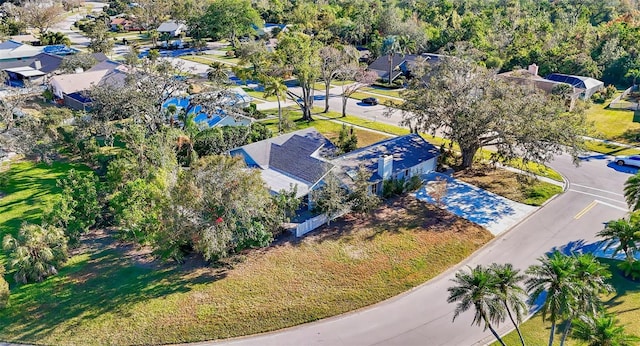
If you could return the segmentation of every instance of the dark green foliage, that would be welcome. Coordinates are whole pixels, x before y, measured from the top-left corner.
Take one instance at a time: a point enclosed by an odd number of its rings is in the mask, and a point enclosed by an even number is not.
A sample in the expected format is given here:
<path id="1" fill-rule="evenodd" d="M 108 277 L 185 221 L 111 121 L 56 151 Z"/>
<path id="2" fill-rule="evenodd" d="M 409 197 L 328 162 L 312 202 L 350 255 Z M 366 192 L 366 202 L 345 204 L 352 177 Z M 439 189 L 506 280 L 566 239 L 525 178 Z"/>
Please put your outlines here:
<path id="1" fill-rule="evenodd" d="M 4 237 L 2 245 L 4 251 L 8 253 L 9 259 L 9 267 L 15 271 L 14 278 L 17 282 L 26 283 L 30 281 L 40 282 L 49 276 L 57 274 L 59 267 L 66 261 L 68 256 L 67 249 L 67 239 L 64 234 L 63 230 L 52 226 L 43 226 L 25 223 L 22 226 L 16 238 L 9 234 Z"/>
<path id="2" fill-rule="evenodd" d="M 199 156 L 215 155 L 222 154 L 234 148 L 269 138 L 272 136 L 271 131 L 263 124 L 255 122 L 250 126 L 226 126 L 207 129 L 200 132 L 196 135 L 194 143 L 194 149 Z"/>
<path id="3" fill-rule="evenodd" d="M 418 175 L 414 175 L 405 182 L 405 185 L 404 190 L 408 192 L 416 191 L 418 189 L 423 185 L 423 181 L 421 179 Z"/>
<path id="4" fill-rule="evenodd" d="M 5 273 L 5 269 L 3 265 L 0 265 L 0 309 L 3 309 L 7 304 L 10 295 L 9 286 L 7 282 L 4 277 Z"/>
<path id="5" fill-rule="evenodd" d="M 85 233 L 88 229 L 94 225 L 100 214 L 101 208 L 98 199 L 98 182 L 97 178 L 93 172 L 84 172 L 73 170 L 70 170 L 65 178 L 58 180 L 57 185 L 62 191 L 61 195 L 54 203 L 52 208 L 45 212 L 43 216 L 43 222 L 48 225 L 61 228 L 69 239 L 70 245 L 76 245 L 81 234 Z"/>
<path id="6" fill-rule="evenodd" d="M 319 190 L 315 190 L 312 197 L 315 203 L 315 208 L 327 216 L 327 224 L 330 224 L 331 220 L 341 214 L 340 213 L 349 209 L 348 198 L 347 191 L 342 187 L 340 182 L 333 174 L 329 174 L 324 180 L 324 185 Z"/>
<path id="7" fill-rule="evenodd" d="M 372 174 L 363 167 L 359 167 L 352 190 L 348 197 L 351 208 L 353 212 L 364 214 L 369 212 L 376 208 L 380 202 L 380 200 L 377 195 L 371 193 L 369 180 Z"/>
<path id="8" fill-rule="evenodd" d="M 357 135 L 354 130 L 354 127 L 352 126 L 348 128 L 343 122 L 341 130 L 339 134 L 337 146 L 342 154 L 347 153 L 356 149 L 357 149 L 357 144 L 358 140 Z"/>
<path id="9" fill-rule="evenodd" d="M 383 182 L 383 198 L 389 198 L 395 196 L 400 195 L 405 192 L 405 179 L 403 178 L 401 179 L 388 179 Z"/>

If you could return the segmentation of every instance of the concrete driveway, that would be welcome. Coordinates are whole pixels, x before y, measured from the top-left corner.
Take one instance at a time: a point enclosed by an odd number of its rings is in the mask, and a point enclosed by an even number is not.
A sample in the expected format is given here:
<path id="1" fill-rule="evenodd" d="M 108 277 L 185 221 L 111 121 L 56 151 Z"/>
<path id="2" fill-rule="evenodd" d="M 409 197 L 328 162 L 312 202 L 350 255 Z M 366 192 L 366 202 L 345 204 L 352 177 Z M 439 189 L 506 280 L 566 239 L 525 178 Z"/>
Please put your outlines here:
<path id="1" fill-rule="evenodd" d="M 453 178 L 449 176 L 437 173 L 430 173 L 422 177 L 427 183 L 415 193 L 416 198 L 430 203 L 435 204 L 435 200 L 430 196 L 429 192 L 433 183 L 438 179 L 443 179 L 447 181 L 446 195 L 442 198 L 441 203 L 445 209 L 459 216 L 482 226 L 489 230 L 493 235 L 498 235 L 512 227 L 538 208 L 515 202 L 495 194 Z"/>

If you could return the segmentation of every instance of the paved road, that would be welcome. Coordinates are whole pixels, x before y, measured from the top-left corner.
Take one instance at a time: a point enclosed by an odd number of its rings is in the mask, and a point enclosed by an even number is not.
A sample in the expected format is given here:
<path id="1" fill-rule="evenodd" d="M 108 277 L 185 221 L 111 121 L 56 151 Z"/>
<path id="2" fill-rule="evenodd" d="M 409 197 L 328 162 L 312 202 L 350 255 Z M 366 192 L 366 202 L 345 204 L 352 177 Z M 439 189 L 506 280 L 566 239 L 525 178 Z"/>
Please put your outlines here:
<path id="1" fill-rule="evenodd" d="M 59 31 L 68 36 L 72 44 L 80 48 L 87 47 L 89 43 L 89 39 L 82 33 L 71 29 L 73 23 L 79 19 L 84 18 L 89 7 L 93 13 L 100 13 L 107 4 L 105 3 L 88 1 L 83 3 L 83 8 L 77 9 L 62 21 L 52 28 L 52 31 Z"/>
<path id="2" fill-rule="evenodd" d="M 471 327 L 472 312 L 464 314 L 452 324 L 454 305 L 446 303 L 447 289 L 454 274 L 455 268 L 417 288 L 401 295 L 359 311 L 272 333 L 218 342 L 230 345 L 483 345 L 493 340 L 489 332 L 483 332 L 481 327 Z M 606 221 L 622 217 L 627 213 L 622 194 L 623 182 L 636 170 L 628 168 L 621 169 L 609 164 L 607 156 L 596 154 L 584 157 L 579 168 L 575 167 L 568 155 L 558 156 L 550 165 L 565 175 L 569 183 L 566 191 L 507 233 L 492 242 L 463 262 L 459 266 L 509 262 L 522 269 L 537 262 L 537 258 L 554 249 L 579 251 L 583 247 L 597 241 L 595 235 Z M 349 113 L 364 116 L 376 117 L 380 121 L 393 123 L 393 120 L 379 118 L 383 107 L 364 108 L 351 101 Z M 510 327 L 505 324 L 502 331 L 506 332 Z M 334 107 L 335 102 L 332 98 L 332 107 L 337 110 L 340 105 Z M 205 345 L 217 343 L 201 343 Z"/>

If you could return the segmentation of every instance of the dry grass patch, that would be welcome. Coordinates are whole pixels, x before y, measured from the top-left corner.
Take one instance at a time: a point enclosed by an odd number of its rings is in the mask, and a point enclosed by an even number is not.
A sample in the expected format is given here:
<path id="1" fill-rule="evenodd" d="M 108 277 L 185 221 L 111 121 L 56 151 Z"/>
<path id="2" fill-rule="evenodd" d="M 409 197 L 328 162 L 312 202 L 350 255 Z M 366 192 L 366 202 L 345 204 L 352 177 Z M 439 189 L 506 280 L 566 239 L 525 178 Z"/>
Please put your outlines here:
<path id="1" fill-rule="evenodd" d="M 454 177 L 466 182 L 514 201 L 530 205 L 539 206 L 554 195 L 562 192 L 562 188 L 559 186 L 531 178 L 523 175 L 502 169 L 478 168 L 480 169 L 460 171 L 455 173 Z"/>
<path id="2" fill-rule="evenodd" d="M 481 227 L 411 197 L 404 197 L 395 200 L 363 218 L 351 215 L 301 240 L 285 239 L 266 249 L 248 252 L 217 268 L 190 266 L 168 269 L 141 265 L 111 249 L 75 256 L 59 275 L 39 284 L 25 285 L 14 288 L 9 308 L 0 312 L 0 339 L 42 344 L 161 344 L 225 338 L 273 330 L 308 322 L 367 306 L 401 293 L 430 279 L 465 258 L 492 238 L 491 234 Z"/>

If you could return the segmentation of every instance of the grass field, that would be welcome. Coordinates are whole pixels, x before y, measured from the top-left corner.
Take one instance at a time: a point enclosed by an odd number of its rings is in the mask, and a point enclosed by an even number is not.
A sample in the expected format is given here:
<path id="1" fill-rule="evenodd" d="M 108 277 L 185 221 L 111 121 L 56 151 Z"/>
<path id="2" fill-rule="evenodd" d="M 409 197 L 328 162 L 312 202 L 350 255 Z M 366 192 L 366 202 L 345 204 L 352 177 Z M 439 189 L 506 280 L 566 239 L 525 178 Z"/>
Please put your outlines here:
<path id="1" fill-rule="evenodd" d="M 268 249 L 246 252 L 214 268 L 201 266 L 195 261 L 176 267 L 149 262 L 135 247 L 114 247 L 114 240 L 99 234 L 82 242 L 87 252 L 73 256 L 57 275 L 39 283 L 13 286 L 8 307 L 0 311 L 0 341 L 42 344 L 110 344 L 127 345 L 175 343 L 225 338 L 279 329 L 357 309 L 396 295 L 433 277 L 465 258 L 492 238 L 488 232 L 476 225 L 409 197 L 391 201 L 363 219 L 349 216 L 300 241 L 283 240 Z M 37 193 L 40 199 L 32 199 L 28 208 L 36 218 L 42 199 L 51 192 L 51 179 L 62 174 L 68 166 L 55 166 L 51 169 L 21 163 L 11 169 L 19 177 L 7 198 L 14 204 L 30 198 L 24 194 Z M 5 203 L 2 216 L 13 211 Z"/>
<path id="2" fill-rule="evenodd" d="M 620 262 L 607 259 L 601 259 L 601 262 L 609 266 L 613 276 L 610 282 L 615 287 L 617 294 L 605 298 L 605 304 L 607 311 L 614 314 L 621 322 L 625 327 L 626 331 L 640 336 L 640 293 L 640 283 L 629 281 L 621 275 L 615 265 Z M 526 345 L 547 345 L 549 336 L 550 326 L 549 322 L 543 322 L 540 314 L 536 314 L 535 316 L 521 326 L 521 330 L 525 339 Z M 520 343 L 516 332 L 512 332 L 503 339 L 507 345 L 516 345 Z M 562 329 L 559 329 L 555 339 L 555 344 L 559 345 Z M 572 340 L 568 340 L 567 345 L 584 345 Z M 492 346 L 500 345 L 496 342 Z"/>
<path id="3" fill-rule="evenodd" d="M 0 174 L 8 176 L 8 180 L 4 186 L 0 186 L 0 194 L 4 195 L 0 200 L 0 239 L 6 234 L 16 234 L 23 222 L 39 223 L 43 209 L 52 202 L 59 190 L 56 186 L 57 179 L 63 178 L 70 168 L 74 168 L 78 170 L 87 170 L 85 166 L 72 165 L 55 161 L 52 165 L 43 164 L 35 164 L 30 161 L 13 163 L 9 166 L 5 165 Z M 0 261 L 5 257 L 0 250 Z"/>
<path id="4" fill-rule="evenodd" d="M 456 178 L 514 201 L 530 205 L 537 206 L 541 205 L 553 196 L 562 192 L 562 187 L 553 184 L 537 180 L 530 180 L 526 184 L 518 180 L 518 174 L 502 169 L 479 169 L 472 171 L 461 171 L 454 174 Z"/>
<path id="5" fill-rule="evenodd" d="M 301 112 L 288 109 L 284 109 L 282 113 L 286 116 L 288 112 L 290 118 L 294 120 L 295 128 L 288 130 L 293 131 L 311 127 L 313 127 L 336 144 L 342 125 L 327 119 L 317 119 L 311 122 L 309 122 L 298 120 Z M 355 131 L 358 138 L 358 147 L 364 147 L 388 138 L 391 137 L 374 132 L 356 128 Z M 274 133 L 277 133 L 278 127 L 278 119 L 269 119 L 262 122 L 268 126 Z M 264 113 L 270 114 L 274 111 L 277 115 L 277 110 Z"/>
<path id="6" fill-rule="evenodd" d="M 593 137 L 627 143 L 639 143 L 635 139 L 637 135 L 640 135 L 640 122 L 633 122 L 639 117 L 634 115 L 634 111 L 610 109 L 606 108 L 608 103 L 603 104 L 594 104 L 586 111 L 587 121 L 592 122 L 594 126 L 594 132 L 590 135 Z"/>
<path id="7" fill-rule="evenodd" d="M 627 155 L 640 154 L 640 149 L 632 148 L 628 148 L 609 143 L 607 143 L 596 141 L 586 141 L 586 149 L 590 151 L 596 152 L 609 155 Z"/>
<path id="8" fill-rule="evenodd" d="M 364 91 L 377 94 L 382 95 L 398 98 L 402 98 L 400 94 L 400 91 L 405 89 L 392 89 L 384 88 L 377 86 L 373 86 L 369 87 L 366 87 L 360 90 Z"/>

